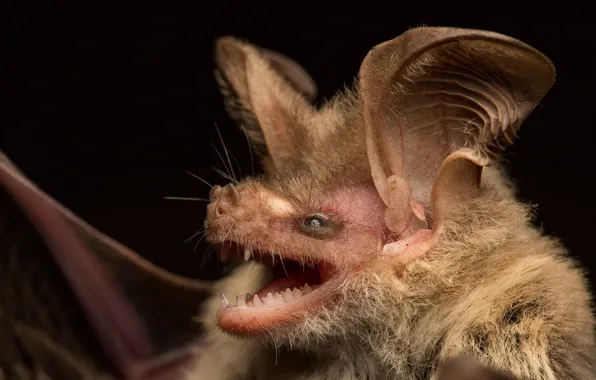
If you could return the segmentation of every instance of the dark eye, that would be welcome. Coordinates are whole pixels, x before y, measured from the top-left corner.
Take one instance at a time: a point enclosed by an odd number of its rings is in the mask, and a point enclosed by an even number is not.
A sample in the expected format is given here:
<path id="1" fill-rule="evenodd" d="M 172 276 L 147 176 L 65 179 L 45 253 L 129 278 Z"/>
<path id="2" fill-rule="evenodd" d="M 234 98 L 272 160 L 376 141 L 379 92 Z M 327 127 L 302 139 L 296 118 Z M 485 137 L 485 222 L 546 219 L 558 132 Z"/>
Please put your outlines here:
<path id="1" fill-rule="evenodd" d="M 313 230 L 323 228 L 329 225 L 328 224 L 327 222 L 323 217 L 319 216 L 309 216 L 303 220 L 303 225 L 308 228 Z"/>
<path id="2" fill-rule="evenodd" d="M 318 238 L 322 238 L 335 231 L 335 226 L 325 215 L 315 214 L 317 215 L 312 215 L 302 218 L 299 222 L 299 227 L 302 232 L 309 236 Z"/>

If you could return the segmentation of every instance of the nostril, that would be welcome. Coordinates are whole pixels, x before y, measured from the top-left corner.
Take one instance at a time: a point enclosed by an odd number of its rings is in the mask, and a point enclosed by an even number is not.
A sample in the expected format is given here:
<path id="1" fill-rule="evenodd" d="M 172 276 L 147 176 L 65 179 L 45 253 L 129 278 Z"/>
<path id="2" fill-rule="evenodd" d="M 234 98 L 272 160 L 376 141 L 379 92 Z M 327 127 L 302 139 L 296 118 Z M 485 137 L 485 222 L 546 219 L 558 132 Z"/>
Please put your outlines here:
<path id="1" fill-rule="evenodd" d="M 233 184 L 229 184 L 223 187 L 218 186 L 214 186 L 209 193 L 211 205 L 209 206 L 213 208 L 214 215 L 218 217 L 222 215 L 230 213 L 231 209 L 238 206 L 240 201 L 240 195 L 238 191 Z"/>
<path id="2" fill-rule="evenodd" d="M 220 203 L 215 207 L 215 212 L 216 216 L 220 216 L 226 213 L 227 212 L 225 207 Z"/>

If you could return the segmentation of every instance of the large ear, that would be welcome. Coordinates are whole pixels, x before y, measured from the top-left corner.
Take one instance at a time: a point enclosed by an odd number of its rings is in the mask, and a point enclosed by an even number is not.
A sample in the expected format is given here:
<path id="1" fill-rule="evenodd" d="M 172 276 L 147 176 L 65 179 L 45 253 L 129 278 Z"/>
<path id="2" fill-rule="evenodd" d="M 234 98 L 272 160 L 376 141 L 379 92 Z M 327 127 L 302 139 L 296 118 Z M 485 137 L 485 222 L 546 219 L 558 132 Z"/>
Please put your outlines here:
<path id="1" fill-rule="evenodd" d="M 401 253 L 408 247 L 404 260 L 408 260 L 420 254 L 434 244 L 441 229 L 443 220 L 450 204 L 463 202 L 474 194 L 479 184 L 481 168 L 489 164 L 512 140 L 521 124 L 554 83 L 555 71 L 550 60 L 533 48 L 515 39 L 494 32 L 441 27 L 422 27 L 409 30 L 398 37 L 374 47 L 364 59 L 360 72 L 360 94 L 367 133 L 367 150 L 375 185 L 387 207 L 386 216 L 387 227 L 402 237 L 401 241 L 385 247 L 385 253 Z M 429 229 L 432 217 L 432 233 Z"/>
<path id="2" fill-rule="evenodd" d="M 22 356 L 25 364 L 39 367 L 53 378 L 62 379 L 77 372 L 81 378 L 90 378 L 82 374 L 103 372 L 117 374 L 120 379 L 177 379 L 182 366 L 200 345 L 202 327 L 193 321 L 201 303 L 211 292 L 211 284 L 175 275 L 155 266 L 124 246 L 89 225 L 35 186 L 0 151 L 0 370 L 7 358 Z M 5 339 L 7 329 L 14 338 Z M 13 361 L 5 371 L 20 363 Z"/>
<path id="3" fill-rule="evenodd" d="M 223 37 L 217 40 L 215 57 L 217 68 L 216 75 L 226 100 L 226 106 L 230 115 L 242 124 L 262 161 L 267 171 L 279 171 L 290 164 L 306 131 L 301 128 L 301 121 L 310 117 L 315 112 L 309 101 L 315 98 L 317 89 L 314 82 L 302 67 L 289 58 L 279 53 L 257 47 L 230 37 Z"/>

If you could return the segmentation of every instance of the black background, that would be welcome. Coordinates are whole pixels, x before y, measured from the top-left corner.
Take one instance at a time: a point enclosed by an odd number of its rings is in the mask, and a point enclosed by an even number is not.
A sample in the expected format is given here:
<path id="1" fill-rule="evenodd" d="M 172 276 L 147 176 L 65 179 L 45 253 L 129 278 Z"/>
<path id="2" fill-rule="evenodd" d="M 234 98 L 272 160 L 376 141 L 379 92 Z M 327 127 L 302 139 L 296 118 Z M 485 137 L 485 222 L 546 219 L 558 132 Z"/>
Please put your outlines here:
<path id="1" fill-rule="evenodd" d="M 465 6 L 443 1 L 441 7 L 429 2 L 241 2 L 219 1 L 205 3 L 187 1 L 73 5 L 51 2 L 36 6 L 17 1 L 3 4 L 1 25 L 8 26 L 3 61 L 10 66 L 1 74 L 9 100 L 4 114 L 10 119 L 0 125 L 0 147 L 41 188 L 95 226 L 166 268 L 185 275 L 213 278 L 217 275 L 214 260 L 200 271 L 205 246 L 183 241 L 202 227 L 205 203 L 162 200 L 164 196 L 207 197 L 208 187 L 184 172 L 188 170 L 214 184 L 227 182 L 210 168 L 214 165 L 224 168 L 211 144 L 222 150 L 214 125 L 218 124 L 225 142 L 246 175 L 251 173 L 251 158 L 245 137 L 226 116 L 213 77 L 212 49 L 215 37 L 232 34 L 285 54 L 300 62 L 317 81 L 322 100 L 353 79 L 366 52 L 376 44 L 394 37 L 410 27 L 422 25 L 458 26 L 493 30 L 525 41 L 550 57 L 558 69 L 557 83 L 524 125 L 516 145 L 506 153 L 510 172 L 519 186 L 521 199 L 540 204 L 537 223 L 560 238 L 587 267 L 594 269 L 593 228 L 594 203 L 591 182 L 594 176 L 594 74 L 596 70 L 594 21 L 589 7 L 572 6 L 569 2 L 507 5 L 501 2 L 479 2 Z"/>

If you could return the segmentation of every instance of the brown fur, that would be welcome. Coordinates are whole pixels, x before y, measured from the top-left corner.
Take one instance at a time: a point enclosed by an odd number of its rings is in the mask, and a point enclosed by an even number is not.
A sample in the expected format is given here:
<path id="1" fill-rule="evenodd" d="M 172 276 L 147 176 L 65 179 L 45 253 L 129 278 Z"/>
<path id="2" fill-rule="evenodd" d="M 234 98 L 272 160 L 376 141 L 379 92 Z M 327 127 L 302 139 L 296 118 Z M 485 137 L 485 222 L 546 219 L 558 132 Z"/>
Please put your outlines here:
<path id="1" fill-rule="evenodd" d="M 342 268 L 349 272 L 330 303 L 308 312 L 308 316 L 295 325 L 271 329 L 257 338 L 236 337 L 220 330 L 213 318 L 220 303 L 218 294 L 205 307 L 200 318 L 209 328 L 210 349 L 200 354 L 188 373 L 187 379 L 357 379 L 437 379 L 437 368 L 444 359 L 464 353 L 491 367 L 505 371 L 522 379 L 553 380 L 558 379 L 595 380 L 596 346 L 590 296 L 584 274 L 559 242 L 542 234 L 531 225 L 532 209 L 516 200 L 514 191 L 494 161 L 495 145 L 487 139 L 471 159 L 479 165 L 490 157 L 492 165 L 484 168 L 479 188 L 466 195 L 465 201 L 449 204 L 448 210 L 435 217 L 434 222 L 443 226 L 436 242 L 424 255 L 404 264 L 389 260 L 366 260 L 361 268 Z M 372 182 L 365 139 L 362 99 L 352 95 L 340 96 L 316 112 L 302 99 L 297 105 L 285 95 L 280 78 L 268 80 L 273 87 L 258 89 L 263 98 L 278 99 L 281 105 L 276 111 L 255 109 L 237 76 L 231 77 L 240 104 L 260 118 L 251 135 L 257 145 L 269 141 L 260 153 L 265 161 L 272 159 L 274 164 L 260 184 L 299 203 L 303 198 L 322 196 L 333 188 L 366 181 Z M 239 292 L 255 292 L 267 282 L 265 268 L 250 261 L 219 283 L 216 292 L 231 298 Z M 276 134 L 284 135 L 284 129 L 295 137 L 284 142 L 295 145 L 280 153 L 280 140 L 269 143 Z M 519 124 L 533 106 L 523 105 L 514 124 Z M 250 45 L 241 45 L 246 56 L 257 54 Z M 260 58 L 255 60 L 264 70 L 268 67 L 266 61 Z M 227 65 L 220 55 L 219 67 Z M 515 130 L 518 126 L 505 125 Z"/>

